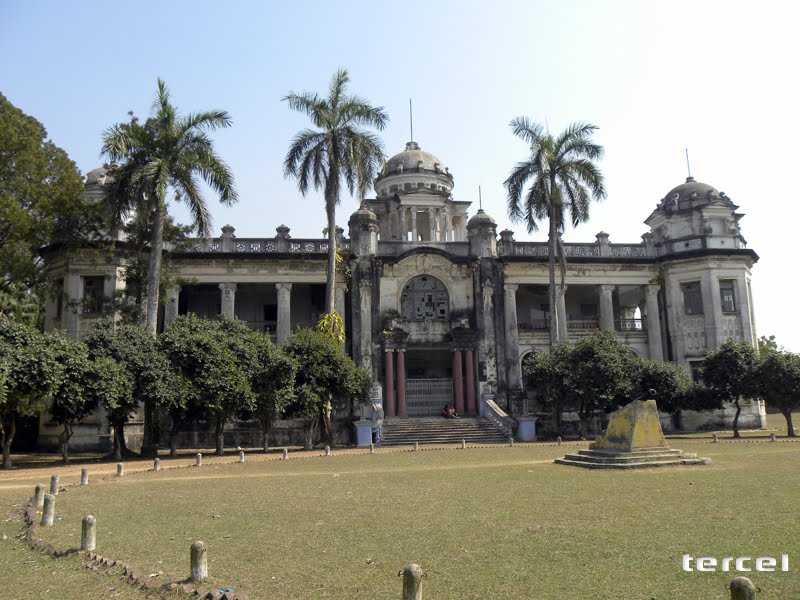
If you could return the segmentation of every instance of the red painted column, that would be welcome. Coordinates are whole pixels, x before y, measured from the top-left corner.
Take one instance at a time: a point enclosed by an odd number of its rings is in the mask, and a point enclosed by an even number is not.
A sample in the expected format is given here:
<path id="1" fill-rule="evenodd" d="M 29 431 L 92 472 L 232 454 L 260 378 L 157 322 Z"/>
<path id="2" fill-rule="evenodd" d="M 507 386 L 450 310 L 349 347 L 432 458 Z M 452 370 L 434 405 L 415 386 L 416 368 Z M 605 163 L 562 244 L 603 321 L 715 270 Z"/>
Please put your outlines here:
<path id="1" fill-rule="evenodd" d="M 465 379 L 466 401 L 466 414 L 473 415 L 477 414 L 476 398 L 475 391 L 475 381 L 474 358 L 472 349 L 467 349 L 464 356 L 465 364 Z"/>
<path id="2" fill-rule="evenodd" d="M 462 355 L 460 350 L 453 350 L 453 377 L 454 399 L 455 410 L 459 414 L 464 414 L 464 385 L 462 373 Z"/>
<path id="3" fill-rule="evenodd" d="M 401 417 L 406 417 L 406 380 L 405 357 L 405 349 L 397 349 L 397 413 Z"/>
<path id="4" fill-rule="evenodd" d="M 395 398 L 394 391 L 394 378 L 393 351 L 388 348 L 385 352 L 385 394 L 384 409 L 386 417 L 392 417 L 396 416 Z"/>

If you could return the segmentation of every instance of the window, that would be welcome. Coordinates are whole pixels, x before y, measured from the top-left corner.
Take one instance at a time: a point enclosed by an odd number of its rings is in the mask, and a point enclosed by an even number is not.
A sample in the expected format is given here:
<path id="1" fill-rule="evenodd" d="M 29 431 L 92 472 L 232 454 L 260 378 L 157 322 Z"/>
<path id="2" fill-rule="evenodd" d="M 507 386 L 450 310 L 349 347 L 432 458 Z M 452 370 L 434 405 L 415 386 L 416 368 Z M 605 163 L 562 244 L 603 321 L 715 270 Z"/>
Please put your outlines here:
<path id="1" fill-rule="evenodd" d="M 723 313 L 736 313 L 736 305 L 735 282 L 734 280 L 720 280 L 720 290 L 722 309 Z"/>
<path id="2" fill-rule="evenodd" d="M 413 278 L 405 287 L 401 297 L 402 316 L 410 321 L 441 320 L 447 320 L 449 313 L 449 296 L 446 288 L 442 282 L 435 278 L 426 275 L 422 275 Z"/>
<path id="3" fill-rule="evenodd" d="M 103 293 L 104 281 L 104 276 L 89 276 L 83 278 L 83 299 L 82 306 L 84 314 L 96 314 L 102 312 L 104 297 Z"/>
<path id="4" fill-rule="evenodd" d="M 410 183 L 405 183 L 404 185 L 404 189 L 407 191 L 411 190 L 412 188 L 412 184 Z"/>
<path id="5" fill-rule="evenodd" d="M 580 313 L 582 319 L 593 319 L 597 317 L 597 305 L 590 303 L 580 303 Z"/>
<path id="6" fill-rule="evenodd" d="M 703 306 L 701 288 L 700 282 L 690 282 L 682 284 L 681 288 L 682 288 L 684 303 L 684 310 L 686 315 L 699 315 L 703 314 Z"/>
<path id="7" fill-rule="evenodd" d="M 704 361 L 700 360 L 694 361 L 689 361 L 689 365 L 691 378 L 694 383 L 702 383 L 703 379 L 702 378 Z"/>

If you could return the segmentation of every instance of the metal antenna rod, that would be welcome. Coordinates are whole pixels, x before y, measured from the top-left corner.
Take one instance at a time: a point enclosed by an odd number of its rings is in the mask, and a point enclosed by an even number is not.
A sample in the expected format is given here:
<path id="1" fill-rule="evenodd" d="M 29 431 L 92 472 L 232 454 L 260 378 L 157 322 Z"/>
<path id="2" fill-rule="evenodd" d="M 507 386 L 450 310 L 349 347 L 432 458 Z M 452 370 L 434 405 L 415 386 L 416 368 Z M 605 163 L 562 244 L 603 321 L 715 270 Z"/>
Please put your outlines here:
<path id="1" fill-rule="evenodd" d="M 482 209 L 482 196 L 481 187 L 479 184 L 478 188 L 479 196 L 479 209 L 483 210 Z"/>
<path id="2" fill-rule="evenodd" d="M 689 157 L 688 152 L 688 147 L 685 147 L 685 155 L 687 167 L 687 173 L 688 177 L 692 177 L 691 173 Z"/>
<path id="3" fill-rule="evenodd" d="M 413 117 L 412 104 L 412 100 L 413 99 L 409 98 L 409 109 L 410 131 L 410 141 L 414 142 L 413 125 Z"/>

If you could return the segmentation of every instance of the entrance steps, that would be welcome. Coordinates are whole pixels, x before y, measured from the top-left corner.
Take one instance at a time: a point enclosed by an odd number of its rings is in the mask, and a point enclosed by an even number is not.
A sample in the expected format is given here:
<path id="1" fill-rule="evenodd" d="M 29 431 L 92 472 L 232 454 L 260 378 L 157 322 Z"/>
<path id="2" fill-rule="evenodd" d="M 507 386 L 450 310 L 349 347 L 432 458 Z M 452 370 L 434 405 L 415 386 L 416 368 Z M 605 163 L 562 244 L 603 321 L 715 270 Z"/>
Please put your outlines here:
<path id="1" fill-rule="evenodd" d="M 685 453 L 681 450 L 664 447 L 638 449 L 631 451 L 617 451 L 606 449 L 595 449 L 581 450 L 574 454 L 568 454 L 562 458 L 556 459 L 554 463 L 593 469 L 628 469 L 650 467 L 690 465 L 706 464 L 706 459 L 698 458 L 696 454 Z"/>
<path id="2" fill-rule="evenodd" d="M 411 445 L 418 441 L 421 445 L 434 444 L 454 444 L 459 443 L 463 440 L 472 444 L 495 443 L 504 443 L 508 441 L 508 435 L 496 426 L 491 420 L 481 417 L 461 417 L 453 419 L 448 419 L 440 417 L 428 417 L 424 418 L 388 418 L 384 420 L 382 445 Z"/>

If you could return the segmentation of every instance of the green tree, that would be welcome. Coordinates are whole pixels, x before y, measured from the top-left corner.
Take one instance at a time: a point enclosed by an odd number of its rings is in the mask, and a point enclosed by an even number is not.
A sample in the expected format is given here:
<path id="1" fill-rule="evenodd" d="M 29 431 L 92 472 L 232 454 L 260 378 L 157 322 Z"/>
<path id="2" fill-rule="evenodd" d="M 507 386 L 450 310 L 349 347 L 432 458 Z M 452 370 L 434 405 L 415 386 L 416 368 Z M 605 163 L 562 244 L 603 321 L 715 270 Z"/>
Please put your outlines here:
<path id="1" fill-rule="evenodd" d="M 244 412 L 253 412 L 254 396 L 250 381 L 257 355 L 252 344 L 248 338 L 235 333 L 237 324 L 199 318 L 195 315 L 185 315 L 177 318 L 160 337 L 161 346 L 174 369 L 179 371 L 184 382 L 189 386 L 192 405 L 213 420 L 215 427 L 216 451 L 218 455 L 224 455 L 224 426 L 232 417 Z"/>
<path id="2" fill-rule="evenodd" d="M 720 346 L 717 350 L 706 355 L 703 367 L 703 380 L 706 386 L 718 397 L 720 401 L 733 404 L 736 409 L 733 425 L 733 435 L 736 439 L 740 436 L 738 423 L 741 412 L 741 397 L 751 397 L 758 393 L 757 382 L 757 374 L 758 358 L 755 348 L 747 342 L 739 342 L 729 339 Z"/>
<path id="3" fill-rule="evenodd" d="M 567 262 L 560 239 L 565 227 L 567 211 L 574 227 L 588 220 L 591 200 L 601 200 L 606 194 L 603 176 L 594 162 L 602 157 L 603 147 L 591 141 L 597 126 L 581 123 L 572 124 L 558 136 L 554 137 L 539 125 L 525 117 L 518 117 L 511 121 L 512 132 L 530 146 L 530 157 L 516 165 L 505 182 L 509 216 L 513 221 L 525 223 L 529 232 L 535 231 L 540 221 L 547 220 L 549 228 L 548 239 L 549 248 L 548 257 L 550 318 L 549 326 L 551 346 L 566 341 L 566 323 L 560 323 L 556 308 L 559 300 L 565 293 L 564 276 Z M 561 283 L 556 287 L 556 260 L 561 261 Z"/>
<path id="4" fill-rule="evenodd" d="M 102 153 L 118 166 L 112 172 L 114 181 L 108 200 L 110 209 L 118 223 L 124 217 L 135 212 L 138 218 L 149 222 L 149 254 L 143 315 L 146 328 L 152 335 L 156 335 L 164 229 L 170 192 L 176 202 L 185 202 L 193 219 L 192 226 L 203 236 L 209 235 L 211 219 L 206 201 L 199 186 L 198 175 L 216 193 L 223 204 L 229 205 L 237 201 L 231 169 L 216 153 L 207 131 L 231 126 L 231 119 L 227 112 L 219 110 L 206 111 L 180 116 L 172 103 L 166 84 L 159 78 L 153 115 L 142 124 L 134 117 L 129 122 L 116 124 L 104 132 Z"/>
<path id="5" fill-rule="evenodd" d="M 581 432 L 585 437 L 588 433 L 589 422 L 598 410 L 612 411 L 632 400 L 633 384 L 633 374 L 636 357 L 630 349 L 619 342 L 613 332 L 604 331 L 584 338 L 574 345 L 569 353 L 568 364 L 568 383 L 570 396 L 574 398 L 581 422 Z"/>
<path id="6" fill-rule="evenodd" d="M 678 412 L 686 407 L 684 401 L 687 392 L 691 385 L 690 378 L 684 369 L 673 363 L 656 360 L 637 358 L 633 364 L 632 376 L 633 380 L 632 398 L 655 399 L 659 410 L 671 414 Z"/>
<path id="7" fill-rule="evenodd" d="M 328 252 L 326 301 L 325 309 L 327 314 L 334 313 L 337 246 L 335 210 L 339 203 L 342 182 L 352 195 L 356 190 L 362 199 L 373 180 L 384 158 L 382 143 L 377 136 L 361 127 L 373 127 L 382 131 L 389 119 L 382 107 L 374 107 L 360 97 L 347 94 L 348 72 L 341 68 L 332 78 L 327 98 L 309 92 L 297 93 L 290 92 L 284 99 L 291 109 L 306 114 L 316 129 L 303 129 L 293 139 L 284 161 L 284 175 L 296 178 L 300 193 L 305 196 L 309 189 L 323 190 L 327 222 Z"/>
<path id="8" fill-rule="evenodd" d="M 146 414 L 150 411 L 149 419 L 151 423 L 156 423 L 155 412 L 159 406 L 168 410 L 175 403 L 181 402 L 179 395 L 181 388 L 181 384 L 155 339 L 142 326 L 130 324 L 116 324 L 110 319 L 104 319 L 96 324 L 86 339 L 86 343 L 93 357 L 106 356 L 121 364 L 126 371 L 132 384 L 132 392 L 128 397 L 110 398 L 104 404 L 110 412 L 109 420 L 114 428 L 114 453 L 118 459 L 128 452 L 124 436 L 124 425 L 130 417 L 139 407 L 139 402 L 144 404 Z M 158 431 L 154 431 L 153 442 L 153 451 L 157 450 L 158 438 Z M 150 450 L 143 448 L 143 454 L 151 454 Z"/>
<path id="9" fill-rule="evenodd" d="M 254 414 L 261 426 L 263 450 L 267 452 L 269 445 L 269 435 L 274 421 L 285 409 L 288 404 L 294 397 L 294 384 L 297 368 L 295 362 L 285 354 L 281 348 L 273 344 L 268 336 L 260 332 L 255 332 L 257 337 L 257 367 L 251 376 L 251 386 L 255 395 Z"/>
<path id="10" fill-rule="evenodd" d="M 357 366 L 336 341 L 326 334 L 309 329 L 300 329 L 288 340 L 284 348 L 285 353 L 297 363 L 294 398 L 286 407 L 286 415 L 305 419 L 305 449 L 312 449 L 319 424 L 329 417 L 334 410 L 352 410 L 354 403 L 360 403 L 365 401 L 370 382 L 368 373 Z"/>
<path id="11" fill-rule="evenodd" d="M 51 244 L 73 241 L 96 229 L 99 224 L 99 212 L 82 198 L 83 184 L 80 172 L 64 151 L 48 139 L 46 130 L 36 119 L 25 114 L 0 94 L 0 313 L 14 313 L 19 303 L 38 308 L 46 294 L 44 264 L 39 258 L 40 249 Z"/>
<path id="12" fill-rule="evenodd" d="M 53 421 L 63 427 L 60 439 L 63 459 L 65 463 L 69 461 L 69 445 L 76 424 L 86 417 L 100 405 L 107 406 L 116 406 L 132 396 L 132 385 L 129 374 L 122 365 L 107 357 L 101 356 L 91 360 L 86 344 L 60 334 L 55 334 L 48 337 L 56 360 L 61 366 L 61 372 L 50 409 Z"/>
<path id="13" fill-rule="evenodd" d="M 39 416 L 47 407 L 60 380 L 62 368 L 54 358 L 48 338 L 30 327 L 16 322 L 0 314 L 0 397 L 0 439 L 3 455 L 3 468 L 12 468 L 10 451 L 16 431 L 16 419 L 20 416 Z"/>
<path id="14" fill-rule="evenodd" d="M 776 339 L 774 335 L 767 336 L 760 336 L 758 340 L 758 344 L 759 354 L 764 355 L 762 354 L 774 352 L 781 350 L 778 346 Z"/>
<path id="15" fill-rule="evenodd" d="M 756 381 L 759 392 L 763 397 L 768 406 L 778 409 L 786 420 L 788 437 L 796 437 L 792 419 L 792 412 L 800 409 L 800 355 L 776 350 L 765 353 L 757 368 Z"/>
<path id="16" fill-rule="evenodd" d="M 535 393 L 536 401 L 551 412 L 553 432 L 558 435 L 562 435 L 562 414 L 569 400 L 570 387 L 569 382 L 569 359 L 571 348 L 567 343 L 554 347 L 548 352 L 528 353 L 522 363 L 523 375 L 526 382 L 526 389 L 531 390 Z"/>

